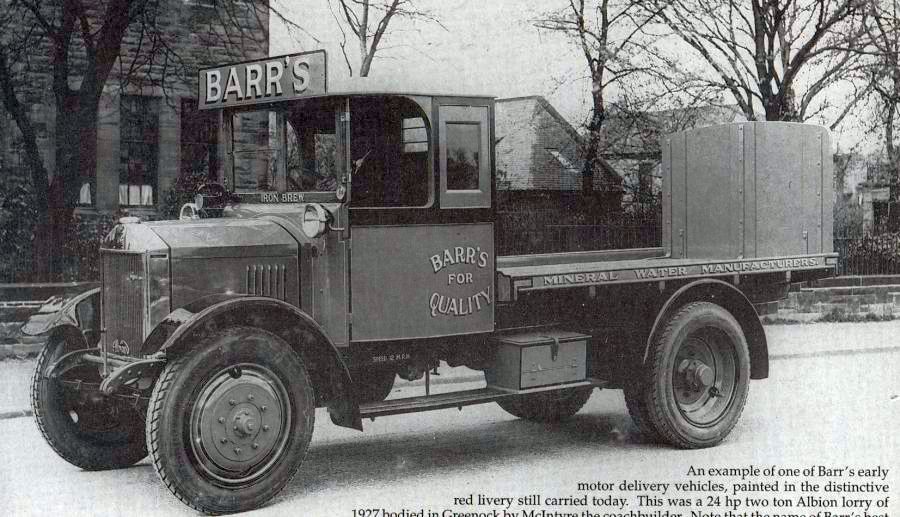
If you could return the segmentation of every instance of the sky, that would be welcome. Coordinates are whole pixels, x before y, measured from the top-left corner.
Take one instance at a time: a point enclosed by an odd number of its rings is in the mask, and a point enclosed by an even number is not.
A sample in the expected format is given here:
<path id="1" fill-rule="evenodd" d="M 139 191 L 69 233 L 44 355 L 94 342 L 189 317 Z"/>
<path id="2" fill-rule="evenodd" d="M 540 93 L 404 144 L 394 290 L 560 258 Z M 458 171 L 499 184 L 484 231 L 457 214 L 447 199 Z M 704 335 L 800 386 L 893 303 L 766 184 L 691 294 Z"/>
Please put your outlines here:
<path id="1" fill-rule="evenodd" d="M 534 28 L 534 20 L 549 10 L 565 5 L 561 0 L 417 0 L 416 5 L 432 12 L 444 28 L 435 24 L 395 19 L 372 67 L 371 81 L 394 86 L 399 89 L 425 92 L 483 94 L 504 97 L 543 95 L 574 126 L 579 127 L 590 114 L 590 88 L 584 56 L 571 40 L 560 34 Z M 313 37 L 288 33 L 283 23 L 273 20 L 270 53 L 274 55 L 323 48 L 327 51 L 329 89 L 338 90 L 349 78 L 340 47 L 341 33 L 331 11 L 326 0 L 276 0 L 275 6 Z M 833 143 L 846 151 L 864 138 L 849 119 L 845 126 L 834 133 Z M 348 52 L 354 64 L 358 58 L 358 44 L 348 32 Z M 685 59 L 697 59 L 686 49 L 681 52 Z"/>
<path id="2" fill-rule="evenodd" d="M 370 79 L 408 87 L 422 92 L 485 94 L 500 97 L 543 95 L 573 124 L 578 125 L 589 113 L 589 84 L 584 77 L 587 69 L 584 59 L 564 37 L 535 29 L 531 21 L 554 4 L 545 0 L 492 0 L 488 2 L 461 0 L 418 0 L 417 5 L 432 10 L 446 30 L 435 24 L 419 22 L 412 26 L 408 21 L 395 19 L 392 33 L 387 36 L 372 68 Z M 340 47 L 340 32 L 325 0 L 282 0 L 275 5 L 321 42 L 317 43 L 308 37 L 296 38 L 287 33 L 283 24 L 273 21 L 270 53 L 275 55 L 323 47 L 327 51 L 329 88 L 336 89 L 349 78 Z M 352 39 L 347 45 L 353 63 L 358 57 L 358 44 Z"/>

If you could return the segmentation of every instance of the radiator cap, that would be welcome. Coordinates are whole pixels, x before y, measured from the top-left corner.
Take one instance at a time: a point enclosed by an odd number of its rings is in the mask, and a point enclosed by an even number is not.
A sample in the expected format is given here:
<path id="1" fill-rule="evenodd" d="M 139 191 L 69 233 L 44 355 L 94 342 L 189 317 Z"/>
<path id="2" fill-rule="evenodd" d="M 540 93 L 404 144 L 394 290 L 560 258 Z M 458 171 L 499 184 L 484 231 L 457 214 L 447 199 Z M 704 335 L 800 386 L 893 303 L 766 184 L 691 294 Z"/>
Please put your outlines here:
<path id="1" fill-rule="evenodd" d="M 140 224 L 142 220 L 138 217 L 134 216 L 127 216 L 119 218 L 118 223 L 121 224 Z"/>

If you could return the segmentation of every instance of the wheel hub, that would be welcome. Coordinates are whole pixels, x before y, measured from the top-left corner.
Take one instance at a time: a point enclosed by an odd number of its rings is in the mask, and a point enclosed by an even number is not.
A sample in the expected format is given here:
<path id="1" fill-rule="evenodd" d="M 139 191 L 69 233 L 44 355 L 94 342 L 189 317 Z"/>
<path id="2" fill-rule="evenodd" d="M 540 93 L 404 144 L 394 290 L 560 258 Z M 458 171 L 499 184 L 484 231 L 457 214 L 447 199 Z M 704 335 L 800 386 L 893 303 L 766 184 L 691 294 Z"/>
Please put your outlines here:
<path id="1" fill-rule="evenodd" d="M 266 468 L 265 462 L 279 451 L 286 441 L 287 422 L 290 415 L 283 389 L 276 379 L 245 366 L 239 376 L 235 378 L 229 371 L 224 372 L 207 385 L 203 391 L 193 414 L 192 438 L 199 463 L 216 476 L 229 480 L 246 479 L 259 473 Z"/>
<path id="2" fill-rule="evenodd" d="M 679 371 L 682 376 L 684 385 L 688 386 L 694 391 L 702 390 L 711 387 L 715 379 L 715 373 L 712 368 L 702 361 L 698 360 L 690 360 L 684 359 L 679 366 Z"/>
<path id="3" fill-rule="evenodd" d="M 255 407 L 250 409 L 245 408 L 240 410 L 234 418 L 234 426 L 233 428 L 236 434 L 241 437 L 246 437 L 254 435 L 258 427 L 258 415 L 254 415 L 255 411 L 250 411 L 256 409 Z"/>
<path id="4" fill-rule="evenodd" d="M 728 406 L 735 382 L 735 361 L 731 345 L 720 333 L 707 329 L 697 331 L 682 343 L 676 355 L 672 381 L 672 385 L 677 405 L 682 414 L 695 425 L 702 426 L 712 425 L 723 413 Z"/>

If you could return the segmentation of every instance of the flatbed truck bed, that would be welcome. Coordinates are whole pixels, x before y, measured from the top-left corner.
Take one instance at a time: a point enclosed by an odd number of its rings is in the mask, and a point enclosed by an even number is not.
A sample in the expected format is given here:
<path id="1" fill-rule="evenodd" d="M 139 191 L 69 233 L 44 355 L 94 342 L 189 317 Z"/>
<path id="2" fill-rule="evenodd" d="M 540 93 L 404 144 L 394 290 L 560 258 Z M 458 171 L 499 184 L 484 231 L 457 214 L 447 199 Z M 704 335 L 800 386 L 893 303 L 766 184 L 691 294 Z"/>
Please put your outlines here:
<path id="1" fill-rule="evenodd" d="M 723 278 L 738 286 L 746 278 L 753 279 L 760 275 L 778 275 L 786 282 L 802 282 L 832 276 L 837 260 L 837 253 L 831 253 L 748 259 L 711 260 L 667 257 L 662 247 L 636 250 L 564 253 L 555 254 L 501 256 L 497 258 L 498 301 L 517 300 L 520 293 L 553 289 L 638 283 L 675 281 L 705 278 Z"/>

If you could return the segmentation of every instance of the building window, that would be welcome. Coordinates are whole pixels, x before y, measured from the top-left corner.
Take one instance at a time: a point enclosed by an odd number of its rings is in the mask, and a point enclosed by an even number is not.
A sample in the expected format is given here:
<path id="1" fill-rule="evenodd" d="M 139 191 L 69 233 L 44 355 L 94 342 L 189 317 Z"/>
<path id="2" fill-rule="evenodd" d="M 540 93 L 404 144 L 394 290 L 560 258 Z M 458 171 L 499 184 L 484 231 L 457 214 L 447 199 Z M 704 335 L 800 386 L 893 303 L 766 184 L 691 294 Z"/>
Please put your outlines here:
<path id="1" fill-rule="evenodd" d="M 94 192 L 95 188 L 92 180 L 84 178 L 81 186 L 79 190 L 79 196 L 77 204 L 79 206 L 86 207 L 93 206 Z"/>
<path id="2" fill-rule="evenodd" d="M 638 166 L 638 194 L 642 201 L 654 195 L 654 190 L 653 186 L 654 178 L 653 174 L 657 164 L 654 162 L 640 162 Z"/>
<path id="3" fill-rule="evenodd" d="M 181 104 L 180 123 L 181 133 L 181 163 L 180 174 L 188 175 L 193 179 L 203 177 L 214 182 L 217 178 L 218 162 L 218 144 L 219 122 L 218 113 L 214 111 L 198 111 L 198 103 L 196 99 L 182 99 Z"/>
<path id="4" fill-rule="evenodd" d="M 155 202 L 155 190 L 157 182 L 159 147 L 159 117 L 160 103 L 158 98 L 129 95 L 122 95 L 120 107 L 120 161 L 119 206 L 153 206 Z"/>

